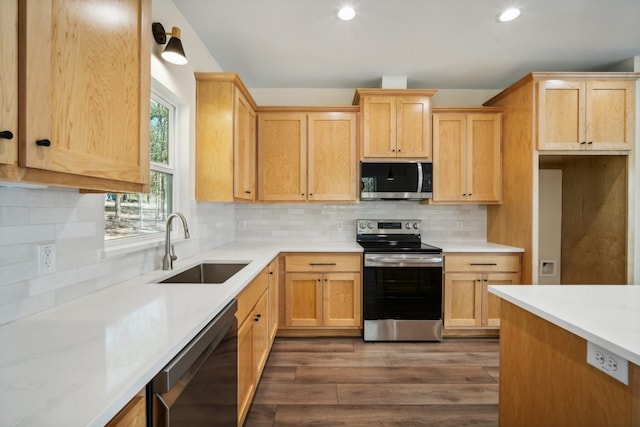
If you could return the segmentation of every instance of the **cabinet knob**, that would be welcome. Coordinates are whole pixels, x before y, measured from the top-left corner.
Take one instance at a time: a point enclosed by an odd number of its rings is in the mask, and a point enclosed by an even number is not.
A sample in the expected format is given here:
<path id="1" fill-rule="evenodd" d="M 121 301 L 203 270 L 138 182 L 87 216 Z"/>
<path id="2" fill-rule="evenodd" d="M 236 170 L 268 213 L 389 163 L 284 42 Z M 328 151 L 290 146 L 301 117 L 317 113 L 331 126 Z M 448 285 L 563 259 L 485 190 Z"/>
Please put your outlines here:
<path id="1" fill-rule="evenodd" d="M 592 141 L 590 141 L 589 140 L 588 145 L 590 145 L 594 142 Z"/>
<path id="2" fill-rule="evenodd" d="M 251 194 L 251 191 L 246 191 L 243 193 L 247 194 Z"/>
<path id="3" fill-rule="evenodd" d="M 586 141 L 583 141 L 579 143 L 582 145 L 586 144 Z"/>
<path id="4" fill-rule="evenodd" d="M 48 139 L 44 139 L 40 140 L 36 140 L 36 145 L 41 146 L 47 147 L 51 146 L 51 141 Z"/>
<path id="5" fill-rule="evenodd" d="M 5 139 L 13 139 L 13 135 L 14 136 L 12 132 L 8 130 L 4 130 L 6 131 L 0 131 L 0 138 Z"/>
<path id="6" fill-rule="evenodd" d="M 260 320 L 261 316 L 261 314 L 257 314 L 254 319 L 255 322 L 258 322 Z"/>

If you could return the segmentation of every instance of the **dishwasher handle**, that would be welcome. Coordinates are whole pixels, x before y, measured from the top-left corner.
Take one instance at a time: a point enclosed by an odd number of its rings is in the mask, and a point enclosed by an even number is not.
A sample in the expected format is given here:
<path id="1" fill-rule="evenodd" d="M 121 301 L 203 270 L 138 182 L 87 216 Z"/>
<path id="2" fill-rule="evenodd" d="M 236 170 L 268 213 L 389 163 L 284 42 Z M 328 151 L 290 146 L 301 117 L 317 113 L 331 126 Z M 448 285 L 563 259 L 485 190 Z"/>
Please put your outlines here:
<path id="1" fill-rule="evenodd" d="M 236 324 L 235 314 L 237 310 L 237 300 L 234 299 L 201 331 L 153 378 L 151 386 L 153 393 L 166 393 L 193 367 L 195 363 L 202 355 L 206 351 L 212 352 L 222 340 L 230 329 Z"/>

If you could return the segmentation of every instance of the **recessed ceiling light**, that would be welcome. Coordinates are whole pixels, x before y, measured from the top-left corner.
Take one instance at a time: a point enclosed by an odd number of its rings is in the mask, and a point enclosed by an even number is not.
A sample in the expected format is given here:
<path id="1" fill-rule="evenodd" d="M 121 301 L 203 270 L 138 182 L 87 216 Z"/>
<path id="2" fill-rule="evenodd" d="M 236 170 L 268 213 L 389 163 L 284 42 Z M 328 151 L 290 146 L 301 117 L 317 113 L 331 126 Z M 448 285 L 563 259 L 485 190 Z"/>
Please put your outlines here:
<path id="1" fill-rule="evenodd" d="M 504 11 L 499 15 L 498 20 L 501 22 L 508 22 L 513 20 L 517 18 L 520 14 L 520 10 L 517 8 L 509 8 Z"/>
<path id="2" fill-rule="evenodd" d="M 350 6 L 344 6 L 339 10 L 338 14 L 338 17 L 342 20 L 346 21 L 351 20 L 355 17 L 356 13 L 354 9 Z"/>

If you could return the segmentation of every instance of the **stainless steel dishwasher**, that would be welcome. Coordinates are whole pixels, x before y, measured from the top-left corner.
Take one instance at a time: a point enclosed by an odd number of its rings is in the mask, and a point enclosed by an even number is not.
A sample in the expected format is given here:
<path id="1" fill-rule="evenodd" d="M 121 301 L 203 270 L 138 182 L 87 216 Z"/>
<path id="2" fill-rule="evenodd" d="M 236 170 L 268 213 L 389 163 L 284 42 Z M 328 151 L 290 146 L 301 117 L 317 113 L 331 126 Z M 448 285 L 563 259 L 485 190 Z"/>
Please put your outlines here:
<path id="1" fill-rule="evenodd" d="M 233 300 L 170 362 L 158 373 L 147 387 L 147 426 L 191 427 L 204 426 L 237 426 L 237 322 L 235 315 L 237 308 L 237 301 Z"/>

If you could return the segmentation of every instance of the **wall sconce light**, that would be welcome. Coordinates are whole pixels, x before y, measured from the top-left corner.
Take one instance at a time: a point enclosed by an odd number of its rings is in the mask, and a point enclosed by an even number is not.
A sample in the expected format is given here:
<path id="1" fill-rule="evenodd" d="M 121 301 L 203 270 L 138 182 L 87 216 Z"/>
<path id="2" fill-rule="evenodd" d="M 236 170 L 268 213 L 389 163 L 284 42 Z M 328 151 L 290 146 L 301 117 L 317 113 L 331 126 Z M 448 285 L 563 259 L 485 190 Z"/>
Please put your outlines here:
<path id="1" fill-rule="evenodd" d="M 187 60 L 180 37 L 180 29 L 177 27 L 172 27 L 171 33 L 164 32 L 166 31 L 162 24 L 158 22 L 154 22 L 152 25 L 152 31 L 154 39 L 158 44 L 167 44 L 160 56 L 167 61 L 174 64 L 181 65 L 187 64 Z M 167 37 L 170 33 L 171 37 L 167 43 Z"/>

